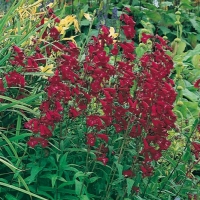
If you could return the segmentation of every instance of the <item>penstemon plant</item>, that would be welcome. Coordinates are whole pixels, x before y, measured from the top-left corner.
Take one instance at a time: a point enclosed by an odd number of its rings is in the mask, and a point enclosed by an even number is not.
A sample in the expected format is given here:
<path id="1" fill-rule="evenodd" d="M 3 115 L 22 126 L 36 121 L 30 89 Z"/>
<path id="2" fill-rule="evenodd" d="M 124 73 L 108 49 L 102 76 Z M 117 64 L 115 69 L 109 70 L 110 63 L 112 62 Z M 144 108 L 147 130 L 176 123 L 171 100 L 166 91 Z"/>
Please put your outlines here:
<path id="1" fill-rule="evenodd" d="M 82 172 L 82 177 L 77 180 L 81 187 L 75 191 L 78 196 L 93 192 L 105 199 L 113 198 L 118 199 L 126 198 L 139 194 L 143 189 L 143 197 L 145 194 L 143 179 L 153 174 L 154 167 L 152 163 L 160 159 L 163 151 L 167 150 L 170 145 L 167 131 L 175 127 L 175 123 L 176 117 L 172 111 L 176 95 L 173 87 L 174 83 L 169 77 L 170 71 L 173 67 L 172 59 L 165 52 L 170 49 L 167 45 L 167 42 L 162 37 L 144 34 L 142 36 L 142 40 L 144 47 L 148 41 L 151 42 L 151 46 L 139 59 L 135 54 L 135 48 L 132 40 L 135 35 L 134 27 L 135 23 L 130 15 L 123 13 L 120 18 L 121 22 L 121 29 L 126 38 L 123 42 L 118 41 L 114 42 L 109 30 L 106 26 L 102 26 L 100 32 L 97 37 L 93 36 L 86 48 L 85 52 L 87 52 L 83 61 L 79 61 L 79 50 L 73 43 L 69 42 L 67 47 L 58 42 L 59 38 L 59 33 L 55 27 L 51 28 L 49 34 L 58 48 L 53 51 L 60 52 L 61 56 L 57 60 L 57 67 L 52 77 L 48 79 L 48 83 L 45 88 L 47 99 L 43 101 L 40 107 L 41 114 L 40 118 L 34 118 L 25 123 L 25 127 L 32 131 L 34 134 L 28 142 L 28 146 L 34 147 L 39 144 L 43 147 L 47 147 L 51 137 L 58 137 L 58 148 L 60 148 L 63 140 L 75 136 L 67 131 L 68 126 L 80 122 L 83 132 L 79 135 L 77 139 L 73 139 L 72 145 L 64 146 L 63 150 L 73 148 L 87 149 Z M 90 181 L 98 171 L 99 166 L 102 170 L 106 170 L 108 174 L 107 180 L 100 180 L 101 172 L 99 179 L 94 182 L 90 183 Z M 69 164 L 78 164 L 78 159 Z M 121 186 L 120 192 L 117 192 L 119 185 Z M 125 12 L 130 12 L 127 8 Z"/>
<path id="2" fill-rule="evenodd" d="M 173 67 L 173 63 L 170 53 L 171 49 L 168 45 L 168 41 L 158 35 L 154 35 L 147 32 L 141 32 L 140 43 L 136 48 L 134 43 L 136 32 L 134 28 L 135 22 L 130 14 L 130 9 L 125 8 L 120 17 L 120 25 L 118 33 L 113 34 L 113 29 L 101 24 L 98 35 L 87 39 L 81 50 L 73 41 L 65 43 L 61 42 L 65 35 L 66 21 L 70 24 L 74 23 L 75 28 L 80 31 L 74 16 L 60 20 L 51 7 L 47 7 L 47 14 L 42 16 L 37 28 L 38 34 L 42 37 L 33 39 L 34 50 L 30 53 L 17 45 L 13 45 L 13 56 L 10 60 L 11 67 L 0 82 L 1 101 L 6 103 L 5 95 L 16 99 L 23 103 L 28 103 L 30 84 L 38 84 L 33 93 L 40 97 L 32 106 L 36 108 L 31 112 L 26 107 L 25 114 L 21 105 L 24 127 L 31 136 L 27 142 L 29 149 L 26 156 L 22 156 L 23 176 L 32 193 L 36 193 L 48 199 L 82 199 L 121 200 L 140 199 L 176 199 L 180 197 L 198 196 L 185 192 L 185 188 L 181 184 L 187 181 L 186 186 L 193 186 L 189 175 L 192 169 L 199 161 L 200 146 L 198 142 L 191 142 L 196 161 L 189 165 L 192 155 L 189 147 L 187 152 L 188 156 L 184 154 L 188 167 L 180 166 L 182 155 L 178 158 L 171 159 L 170 146 L 173 142 L 171 134 L 173 129 L 178 129 L 176 123 L 177 117 L 173 111 L 173 104 L 178 98 L 174 88 L 175 84 L 170 77 Z M 193 135 L 199 128 L 199 120 L 195 120 L 190 131 Z M 50 69 L 52 75 L 44 72 L 49 69 L 47 65 L 51 59 L 55 67 Z M 199 79 L 194 86 L 199 88 Z M 188 139 L 186 147 L 190 144 L 190 136 Z M 24 198 L 18 195 L 18 199 Z M 44 26 L 46 20 L 48 25 Z M 41 68 L 44 73 L 40 73 Z M 35 75 L 40 74 L 39 78 Z"/>

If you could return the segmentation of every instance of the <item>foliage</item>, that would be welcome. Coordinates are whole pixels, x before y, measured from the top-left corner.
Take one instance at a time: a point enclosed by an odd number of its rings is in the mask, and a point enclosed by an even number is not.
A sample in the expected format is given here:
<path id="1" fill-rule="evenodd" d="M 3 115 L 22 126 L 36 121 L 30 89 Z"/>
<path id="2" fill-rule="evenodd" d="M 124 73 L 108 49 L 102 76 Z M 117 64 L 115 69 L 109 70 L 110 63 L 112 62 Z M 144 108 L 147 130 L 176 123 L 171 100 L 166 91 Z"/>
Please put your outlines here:
<path id="1" fill-rule="evenodd" d="M 7 12 L 2 13 L 0 24 L 0 47 L 0 99 L 1 103 L 0 110 L 1 117 L 0 138 L 1 149 L 0 153 L 1 171 L 0 175 L 1 195 L 2 199 L 112 199 L 196 199 L 200 196 L 199 179 L 200 166 L 199 161 L 200 143 L 199 138 L 200 126 L 199 117 L 200 73 L 199 18 L 198 1 L 191 1 L 181 0 L 179 4 L 169 1 L 163 1 L 156 4 L 150 1 L 85 1 L 39 1 L 35 2 L 20 0 L 8 5 Z"/>

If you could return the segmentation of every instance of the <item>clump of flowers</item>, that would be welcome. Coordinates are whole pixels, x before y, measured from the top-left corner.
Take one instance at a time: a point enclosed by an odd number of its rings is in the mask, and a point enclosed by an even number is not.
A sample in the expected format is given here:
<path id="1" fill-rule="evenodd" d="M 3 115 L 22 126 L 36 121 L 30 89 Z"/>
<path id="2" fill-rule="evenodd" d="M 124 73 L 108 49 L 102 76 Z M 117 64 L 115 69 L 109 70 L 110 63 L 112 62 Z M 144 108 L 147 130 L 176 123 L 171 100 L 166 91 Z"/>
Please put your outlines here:
<path id="1" fill-rule="evenodd" d="M 122 22 L 121 29 L 128 41 L 113 43 L 113 37 L 110 36 L 109 28 L 105 26 L 101 26 L 101 31 L 97 37 L 93 36 L 87 47 L 87 53 L 84 60 L 81 64 L 78 59 L 79 55 L 79 50 L 74 43 L 70 42 L 65 46 L 59 42 L 59 31 L 54 27 L 50 29 L 50 36 L 54 41 L 54 46 L 53 51 L 58 51 L 62 54 L 58 60 L 58 65 L 52 77 L 48 79 L 48 84 L 45 90 L 47 94 L 47 99 L 40 105 L 41 115 L 40 119 L 32 119 L 24 125 L 35 134 L 39 133 L 39 137 L 31 137 L 28 144 L 32 147 L 40 143 L 43 147 L 47 145 L 46 139 L 52 137 L 55 126 L 62 121 L 64 115 L 63 110 L 71 101 L 68 111 L 69 118 L 76 118 L 83 115 L 86 119 L 86 125 L 91 131 L 85 133 L 86 137 L 86 144 L 91 148 L 97 149 L 97 160 L 101 162 L 105 165 L 109 164 L 108 150 L 105 149 L 111 138 L 107 131 L 109 128 L 114 129 L 117 134 L 124 135 L 125 140 L 136 140 L 141 137 L 142 143 L 139 149 L 139 156 L 143 156 L 143 161 L 138 161 L 140 168 L 144 176 L 150 176 L 153 172 L 152 161 L 156 161 L 160 159 L 163 151 L 168 149 L 170 142 L 167 138 L 168 134 L 167 131 L 176 126 L 174 124 L 176 117 L 172 111 L 176 95 L 173 87 L 174 83 L 169 77 L 170 72 L 173 67 L 172 59 L 165 53 L 169 48 L 166 41 L 161 36 L 143 35 L 142 40 L 145 44 L 149 39 L 153 42 L 153 46 L 150 52 L 146 52 L 140 59 L 138 63 L 136 61 L 135 49 L 133 39 L 135 35 L 134 27 L 135 23 L 130 15 L 123 13 L 120 18 Z M 101 113 L 95 112 L 91 109 L 91 101 L 100 107 Z M 117 58 L 114 64 L 111 64 L 110 58 L 112 56 Z M 109 52 L 105 52 L 105 47 L 109 47 Z M 132 89 L 134 83 L 136 86 L 134 92 Z M 120 162 L 121 156 L 120 151 L 118 162 Z M 130 169 L 131 175 L 135 174 Z M 129 142 L 123 145 L 129 145 Z"/>

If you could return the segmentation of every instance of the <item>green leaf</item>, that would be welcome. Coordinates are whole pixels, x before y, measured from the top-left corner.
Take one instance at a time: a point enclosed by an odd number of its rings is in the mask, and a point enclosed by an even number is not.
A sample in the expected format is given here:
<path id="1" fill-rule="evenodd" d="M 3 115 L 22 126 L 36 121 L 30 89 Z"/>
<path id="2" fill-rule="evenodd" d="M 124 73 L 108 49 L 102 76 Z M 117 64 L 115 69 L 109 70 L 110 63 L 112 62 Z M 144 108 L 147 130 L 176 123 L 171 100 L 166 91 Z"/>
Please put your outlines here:
<path id="1" fill-rule="evenodd" d="M 126 179 L 127 183 L 127 191 L 128 197 L 131 193 L 134 182 L 134 180 L 129 178 Z"/>
<path id="2" fill-rule="evenodd" d="M 83 187 L 84 187 L 82 182 L 81 182 L 76 179 L 75 182 L 75 193 L 78 195 L 80 195 L 82 191 L 83 192 L 82 190 L 81 192 L 82 188 Z"/>
<path id="3" fill-rule="evenodd" d="M 56 200 L 51 196 L 50 195 L 48 191 L 48 193 L 44 191 L 38 189 L 37 192 L 37 194 L 41 195 L 47 198 L 49 199 L 47 200 Z M 53 191 L 54 190 L 50 191 L 53 192 Z"/>
<path id="4" fill-rule="evenodd" d="M 191 156 L 191 148 L 190 150 L 189 146 L 187 146 L 182 158 L 182 160 L 187 162 L 190 158 Z"/>
<path id="5" fill-rule="evenodd" d="M 197 95 L 190 91 L 186 88 L 182 90 L 183 92 L 183 96 L 184 96 L 191 101 L 195 102 L 195 101 L 199 100 L 198 99 Z"/>
<path id="6" fill-rule="evenodd" d="M 139 59 L 140 58 L 144 55 L 144 53 L 147 51 L 143 48 L 138 46 L 137 48 L 136 46 L 136 53 Z"/>
<path id="7" fill-rule="evenodd" d="M 7 138 L 4 134 L 0 132 L 1 137 L 4 139 L 12 151 L 14 156 L 18 159 L 19 158 L 16 150 L 11 142 L 9 138 Z"/>
<path id="8" fill-rule="evenodd" d="M 51 177 L 52 188 L 54 188 L 56 181 L 58 177 L 57 174 L 52 174 Z"/>
<path id="9" fill-rule="evenodd" d="M 16 136 L 19 136 L 20 134 L 21 126 L 22 120 L 22 116 L 20 115 L 18 115 L 17 120 L 16 132 Z M 17 143 L 19 142 L 17 141 L 16 141 Z"/>
<path id="10" fill-rule="evenodd" d="M 179 106 L 176 105 L 174 108 L 175 112 L 176 110 L 180 112 L 185 119 L 187 116 L 187 107 L 185 105 Z"/>
<path id="11" fill-rule="evenodd" d="M 84 180 L 84 179 L 87 175 L 83 172 L 82 171 L 78 171 L 74 176 L 73 179 L 79 178 L 79 180 Z"/>
<path id="12" fill-rule="evenodd" d="M 119 177 L 120 179 L 123 178 L 123 174 L 122 173 L 123 169 L 123 165 L 119 164 L 117 160 L 115 163 L 118 170 Z"/>
<path id="13" fill-rule="evenodd" d="M 192 59 L 192 64 L 193 64 L 195 68 L 200 69 L 200 55 L 194 55 Z"/>
<path id="14" fill-rule="evenodd" d="M 13 103 L 5 104 L 0 104 L 3 106 L 0 106 L 0 112 L 6 110 L 7 108 L 14 107 L 22 109 L 27 111 L 32 112 L 37 115 L 37 113 L 27 107 L 31 105 L 29 105 L 27 104 L 33 101 L 43 94 L 45 92 L 41 92 L 41 93 L 34 95 L 28 97 L 20 100 L 16 100 L 9 97 L 4 96 L 0 95 L 0 98 L 3 99 L 7 100 L 12 102 Z"/>
<path id="15" fill-rule="evenodd" d="M 68 152 L 65 153 L 65 154 L 60 157 L 59 161 L 59 165 L 61 169 L 65 169 L 67 165 L 67 160 Z M 61 177 L 61 174 L 60 175 Z"/>
<path id="16" fill-rule="evenodd" d="M 194 55 L 199 55 L 200 49 L 200 44 L 196 45 L 196 46 L 194 50 L 189 50 L 185 56 L 183 60 L 183 61 L 187 61 L 192 59 Z"/>
<path id="17" fill-rule="evenodd" d="M 80 198 L 80 200 L 90 200 L 87 195 L 82 195 L 78 198 Z"/>
<path id="18" fill-rule="evenodd" d="M 93 183 L 101 177 L 92 177 L 89 179 L 89 183 Z"/>
<path id="19" fill-rule="evenodd" d="M 192 114 L 193 117 L 194 118 L 198 117 L 200 109 L 198 106 L 198 102 L 184 102 L 184 104 L 187 108 L 189 112 L 190 118 Z"/>
<path id="20" fill-rule="evenodd" d="M 161 21 L 162 18 L 159 12 L 153 11 L 151 11 L 147 10 L 146 13 L 147 17 L 148 17 L 154 21 L 154 22 L 158 22 Z"/>
<path id="21" fill-rule="evenodd" d="M 89 26 L 90 24 L 91 23 L 87 20 L 85 19 L 81 21 L 80 24 L 82 26 Z"/>
<path id="22" fill-rule="evenodd" d="M 42 167 L 37 165 L 33 165 L 31 171 L 31 175 L 30 176 L 26 178 L 26 182 L 29 184 L 32 184 L 30 183 L 34 182 L 35 179 L 38 174 L 44 167 L 43 165 Z"/>
<path id="23" fill-rule="evenodd" d="M 171 32 L 171 30 L 164 26 L 159 26 L 159 28 L 162 32 L 164 35 L 165 35 Z"/>
<path id="24" fill-rule="evenodd" d="M 194 29 L 199 33 L 200 33 L 200 23 L 195 20 L 197 19 L 193 18 L 189 18 L 189 20 L 191 23 Z"/>
<path id="25" fill-rule="evenodd" d="M 87 3 L 83 8 L 83 12 L 87 12 L 89 7 Z"/>
<path id="26" fill-rule="evenodd" d="M 5 195 L 6 200 L 7 199 L 8 200 L 19 200 L 16 198 L 12 195 L 8 193 Z"/>
<path id="27" fill-rule="evenodd" d="M 29 137 L 33 134 L 31 133 L 25 133 L 23 134 L 18 135 L 20 136 L 16 136 L 9 138 L 10 143 L 12 141 L 17 141 L 21 139 L 23 139 L 27 137 Z M 0 144 L 0 146 L 2 146 L 8 143 L 5 141 L 1 141 Z"/>
<path id="28" fill-rule="evenodd" d="M 151 194 L 145 194 L 150 197 L 151 197 L 151 200 L 159 200 L 161 199 Z"/>
<path id="29" fill-rule="evenodd" d="M 41 200 L 48 200 L 48 199 L 41 197 L 38 195 L 34 194 L 30 192 L 20 188 L 13 185 L 8 184 L 1 182 L 0 181 L 0 185 L 11 189 L 16 190 L 20 192 L 24 193 L 37 198 Z"/>
<path id="30" fill-rule="evenodd" d="M 192 126 L 192 132 L 196 129 L 198 124 L 199 124 L 200 119 L 198 118 L 196 118 Z"/>
<path id="31" fill-rule="evenodd" d="M 179 55 L 183 53 L 185 49 L 186 45 L 185 41 L 182 40 L 182 41 L 178 43 L 177 54 Z"/>

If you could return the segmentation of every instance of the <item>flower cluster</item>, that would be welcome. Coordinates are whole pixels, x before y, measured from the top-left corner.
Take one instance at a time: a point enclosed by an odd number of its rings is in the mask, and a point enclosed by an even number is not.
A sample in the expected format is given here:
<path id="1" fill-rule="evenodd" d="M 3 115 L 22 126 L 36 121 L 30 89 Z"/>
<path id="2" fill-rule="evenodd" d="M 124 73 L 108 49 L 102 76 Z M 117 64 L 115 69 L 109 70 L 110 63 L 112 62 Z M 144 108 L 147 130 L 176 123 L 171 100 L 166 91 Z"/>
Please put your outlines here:
<path id="1" fill-rule="evenodd" d="M 81 64 L 78 59 L 80 52 L 74 43 L 69 42 L 67 46 L 59 42 L 59 32 L 55 27 L 51 28 L 46 34 L 52 38 L 53 42 L 52 50 L 46 49 L 50 55 L 52 51 L 57 52 L 61 55 L 57 60 L 58 65 L 53 76 L 48 79 L 48 84 L 45 90 L 47 94 L 47 99 L 40 105 L 41 115 L 40 119 L 32 119 L 24 125 L 35 134 L 39 133 L 39 137 L 31 137 L 28 144 L 32 147 L 40 143 L 44 148 L 47 144 L 46 138 L 51 137 L 56 124 L 62 121 L 64 114 L 64 107 L 68 108 L 68 117 L 74 119 L 81 115 L 85 117 L 88 130 L 86 133 L 86 143 L 88 147 L 96 150 L 97 161 L 101 162 L 106 166 L 109 162 L 109 151 L 108 144 L 110 140 L 109 129 L 114 129 L 116 133 L 121 134 L 130 139 L 134 140 L 140 137 L 143 142 L 139 152 L 144 159 L 139 162 L 143 176 L 151 176 L 153 169 L 151 162 L 159 159 L 162 155 L 162 151 L 167 150 L 171 142 L 167 140 L 168 130 L 175 127 L 174 123 L 177 118 L 172 111 L 173 107 L 172 105 L 176 98 L 176 94 L 173 88 L 173 81 L 168 78 L 173 65 L 172 60 L 166 53 L 169 48 L 165 40 L 161 36 L 143 35 L 142 40 L 145 44 L 148 40 L 152 40 L 153 45 L 152 50 L 144 54 L 137 64 L 133 39 L 135 35 L 134 27 L 135 23 L 132 17 L 124 13 L 120 18 L 122 24 L 121 29 L 127 40 L 122 42 L 114 42 L 113 38 L 110 34 L 109 28 L 105 26 L 101 26 L 101 30 L 97 37 L 93 36 L 91 40 L 88 44 L 85 59 Z M 123 172 L 124 177 L 134 176 L 135 174 L 131 169 Z M 38 49 L 36 56 L 39 62 L 42 58 Z M 96 110 L 91 106 L 95 104 L 99 108 Z M 136 86 L 133 92 L 133 85 L 137 85 Z M 114 58 L 114 64 L 110 59 Z"/>
<path id="2" fill-rule="evenodd" d="M 196 159 L 200 158 L 199 157 L 200 149 L 200 143 L 194 142 L 190 143 L 192 144 L 192 150 L 194 154 Z"/>
<path id="3" fill-rule="evenodd" d="M 135 108 L 135 113 L 139 116 L 137 126 L 137 131 L 145 132 L 145 136 L 143 138 L 143 149 L 140 154 L 144 156 L 144 166 L 148 165 L 151 161 L 159 159 L 162 155 L 162 150 L 167 150 L 170 145 L 170 141 L 166 139 L 168 135 L 167 131 L 175 127 L 176 117 L 172 111 L 173 107 L 173 103 L 176 97 L 176 94 L 173 88 L 174 85 L 173 80 L 168 78 L 170 73 L 170 71 L 173 67 L 173 63 L 171 57 L 167 55 L 165 51 L 169 49 L 166 42 L 162 37 L 158 36 L 147 35 L 143 35 L 142 41 L 147 42 L 148 39 L 150 39 L 154 42 L 153 47 L 153 51 L 149 53 L 145 53 L 140 60 L 141 71 L 138 73 L 137 77 L 138 88 L 136 92 L 137 105 Z M 144 176 L 148 176 L 152 173 L 152 169 L 150 166 L 149 168 L 141 166 Z M 142 127 L 138 130 L 138 126 Z M 147 40 L 143 38 L 148 38 Z"/>

